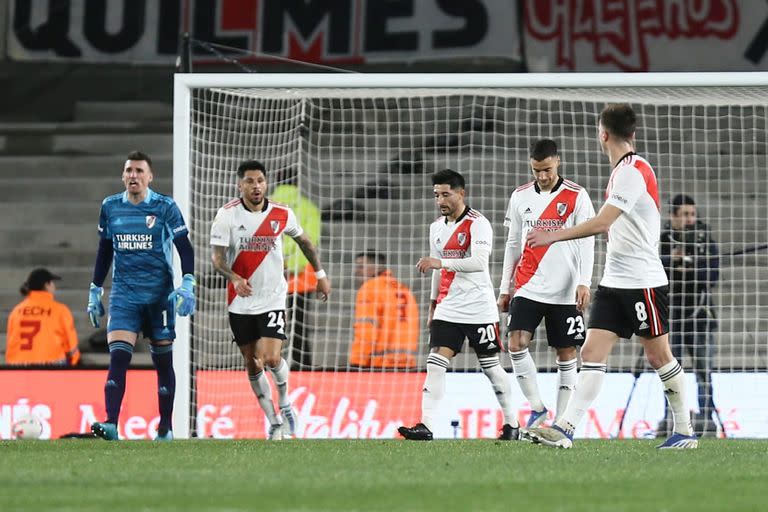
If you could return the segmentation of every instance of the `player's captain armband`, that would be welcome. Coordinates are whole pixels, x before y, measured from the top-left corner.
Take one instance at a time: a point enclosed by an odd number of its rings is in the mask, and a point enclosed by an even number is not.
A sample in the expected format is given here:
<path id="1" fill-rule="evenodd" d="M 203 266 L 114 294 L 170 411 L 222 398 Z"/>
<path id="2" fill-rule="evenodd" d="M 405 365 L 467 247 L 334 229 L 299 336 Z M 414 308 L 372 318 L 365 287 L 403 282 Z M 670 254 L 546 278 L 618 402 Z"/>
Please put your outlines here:
<path id="1" fill-rule="evenodd" d="M 327 273 L 322 269 L 319 270 L 315 272 L 315 276 L 318 280 L 327 278 Z"/>

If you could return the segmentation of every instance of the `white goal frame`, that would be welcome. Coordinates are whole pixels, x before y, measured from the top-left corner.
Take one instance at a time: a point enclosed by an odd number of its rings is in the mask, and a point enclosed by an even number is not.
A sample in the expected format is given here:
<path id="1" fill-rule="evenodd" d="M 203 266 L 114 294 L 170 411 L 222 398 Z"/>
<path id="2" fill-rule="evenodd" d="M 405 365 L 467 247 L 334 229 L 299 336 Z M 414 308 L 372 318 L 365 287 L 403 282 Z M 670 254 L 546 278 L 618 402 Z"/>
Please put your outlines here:
<path id="1" fill-rule="evenodd" d="M 741 73 L 605 73 L 573 74 L 556 73 L 548 74 L 403 74 L 227 74 L 176 74 L 174 78 L 173 196 L 186 220 L 191 218 L 189 169 L 191 164 L 190 145 L 191 100 L 193 89 L 216 87 L 300 88 L 484 88 L 590 87 L 596 88 L 671 87 L 768 86 L 768 72 L 745 72 Z M 176 324 L 177 339 L 174 354 L 174 365 L 177 381 L 173 429 L 176 438 L 190 437 L 191 369 L 190 318 L 179 317 Z M 175 263 L 177 277 L 181 275 L 177 257 Z M 198 260 L 198 267 L 209 263 Z"/>

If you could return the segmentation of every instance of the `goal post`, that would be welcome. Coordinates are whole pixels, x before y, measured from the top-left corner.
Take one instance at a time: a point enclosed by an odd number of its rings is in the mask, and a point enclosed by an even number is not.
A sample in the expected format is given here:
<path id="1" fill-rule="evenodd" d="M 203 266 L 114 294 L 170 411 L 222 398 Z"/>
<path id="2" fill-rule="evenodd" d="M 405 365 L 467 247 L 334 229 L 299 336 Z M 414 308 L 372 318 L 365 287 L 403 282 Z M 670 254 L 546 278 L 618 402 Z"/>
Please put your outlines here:
<path id="1" fill-rule="evenodd" d="M 558 144 L 563 162 L 560 173 L 586 188 L 597 210 L 601 206 L 610 168 L 596 141 L 596 116 L 606 103 L 627 102 L 638 111 L 637 150 L 653 164 L 659 179 L 663 221 L 669 219 L 669 200 L 681 192 L 695 198 L 701 219 L 708 224 L 721 255 L 719 282 L 712 288 L 718 325 L 709 355 L 716 404 L 729 432 L 768 437 L 766 396 L 744 397 L 739 388 L 766 389 L 768 310 L 768 222 L 763 206 L 768 198 L 768 125 L 768 73 L 701 73 L 595 74 L 176 74 L 174 85 L 174 196 L 190 228 L 197 261 L 198 312 L 192 319 L 178 318 L 174 366 L 178 378 L 173 431 L 177 437 L 263 437 L 264 422 L 246 379 L 240 356 L 228 330 L 223 284 L 210 267 L 209 226 L 218 208 L 237 195 L 234 171 L 240 161 L 253 158 L 265 162 L 271 188 L 290 171 L 296 173 L 298 189 L 323 212 L 320 254 L 335 288 L 327 305 L 308 299 L 307 323 L 312 369 L 292 372 L 291 384 L 304 426 L 300 437 L 393 437 L 393 423 L 417 419 L 429 335 L 424 323 L 429 300 L 428 281 L 414 270 L 415 261 L 427 251 L 428 224 L 437 216 L 428 177 L 439 168 L 451 167 L 467 177 L 467 203 L 482 212 L 495 228 L 491 272 L 494 285 L 498 286 L 506 228 L 501 226 L 507 201 L 515 187 L 531 180 L 527 147 L 538 138 L 553 138 Z M 421 327 L 416 367 L 402 371 L 354 367 L 349 364 L 356 289 L 354 256 L 369 249 L 384 254 L 394 276 L 411 289 L 419 305 Z M 663 412 L 663 395 L 654 374 L 642 374 L 634 388 L 638 343 L 621 340 L 609 360 L 610 390 L 594 404 L 599 411 L 580 435 L 604 436 L 634 389 L 623 436 L 647 436 Z M 445 405 L 439 436 L 487 437 L 499 421 L 493 396 L 472 355 L 461 354 L 452 364 L 447 395 L 460 397 Z M 554 407 L 554 354 L 540 328 L 532 346 L 544 399 Z M 696 357 L 705 357 L 705 351 L 682 356 L 696 410 Z M 606 243 L 596 244 L 593 290 L 602 274 Z M 514 397 L 523 417 L 526 405 L 510 373 Z M 289 311 L 288 334 L 295 331 L 295 314 Z M 509 369 L 508 356 L 502 353 L 502 364 Z"/>

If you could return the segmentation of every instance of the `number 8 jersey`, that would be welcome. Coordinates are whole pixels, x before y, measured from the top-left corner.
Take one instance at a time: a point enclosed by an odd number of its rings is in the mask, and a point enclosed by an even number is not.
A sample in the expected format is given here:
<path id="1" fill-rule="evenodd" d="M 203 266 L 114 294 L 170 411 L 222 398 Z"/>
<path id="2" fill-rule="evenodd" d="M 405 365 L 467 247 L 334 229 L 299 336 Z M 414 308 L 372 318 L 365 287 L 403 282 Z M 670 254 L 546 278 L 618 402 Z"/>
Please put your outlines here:
<path id="1" fill-rule="evenodd" d="M 455 323 L 474 324 L 499 322 L 499 316 L 489 270 L 489 260 L 492 250 L 493 232 L 490 222 L 476 210 L 467 207 L 455 222 L 449 222 L 446 217 L 441 217 L 430 225 L 430 257 L 441 259 L 443 269 L 433 271 L 431 300 L 438 302 L 432 319 Z"/>
<path id="2" fill-rule="evenodd" d="M 228 247 L 227 261 L 234 272 L 248 280 L 252 288 L 252 294 L 248 297 L 238 297 L 231 282 L 227 286 L 228 311 L 233 313 L 253 315 L 276 310 L 284 310 L 287 291 L 287 284 L 284 274 L 282 234 L 295 238 L 304 233 L 294 213 L 289 207 L 265 199 L 263 208 L 259 211 L 252 211 L 247 208 L 240 198 L 229 202 L 219 209 L 211 227 L 210 245 Z"/>

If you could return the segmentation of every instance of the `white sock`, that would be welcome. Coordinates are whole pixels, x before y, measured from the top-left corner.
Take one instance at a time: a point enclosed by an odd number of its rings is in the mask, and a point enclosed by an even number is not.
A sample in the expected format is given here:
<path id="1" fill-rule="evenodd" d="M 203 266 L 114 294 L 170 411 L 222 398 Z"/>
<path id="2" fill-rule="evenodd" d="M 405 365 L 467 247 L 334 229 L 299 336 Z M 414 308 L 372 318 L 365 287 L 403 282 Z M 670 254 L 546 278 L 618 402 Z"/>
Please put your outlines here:
<path id="1" fill-rule="evenodd" d="M 578 376 L 577 367 L 577 359 L 576 358 L 566 361 L 557 360 L 558 371 L 557 376 L 558 380 L 557 385 L 557 405 L 555 421 L 561 417 L 565 410 L 574 390 Z"/>
<path id="2" fill-rule="evenodd" d="M 537 380 L 537 368 L 527 348 L 517 352 L 510 352 L 510 356 L 516 379 L 524 395 L 528 401 L 533 411 L 543 411 L 545 407 L 540 396 Z"/>
<path id="3" fill-rule="evenodd" d="M 255 375 L 250 375 L 248 376 L 251 387 L 259 402 L 271 425 L 279 423 L 271 396 L 271 390 L 266 377 L 263 371 L 261 371 Z"/>
<path id="4" fill-rule="evenodd" d="M 450 360 L 445 357 L 436 353 L 429 353 L 426 365 L 427 373 L 422 394 L 422 422 L 429 430 L 433 431 L 434 417 L 445 394 L 445 374 Z"/>
<path id="5" fill-rule="evenodd" d="M 602 363 L 590 363 L 584 362 L 579 373 L 576 388 L 559 420 L 555 424 L 567 432 L 572 434 L 580 423 L 589 407 L 598 395 L 601 389 L 607 369 L 607 365 Z"/>
<path id="6" fill-rule="evenodd" d="M 285 360 L 282 357 L 279 364 L 276 368 L 269 368 L 278 392 L 278 404 L 281 409 L 289 407 L 291 405 L 288 397 L 288 386 L 289 368 Z"/>
<path id="7" fill-rule="evenodd" d="M 507 373 L 501 366 L 497 355 L 489 357 L 477 358 L 485 375 L 490 381 L 497 399 L 501 407 L 504 418 L 504 423 L 518 429 L 519 424 L 511 404 L 511 388 Z"/>
<path id="8" fill-rule="evenodd" d="M 670 408 L 672 410 L 674 423 L 674 432 L 688 436 L 692 435 L 692 430 L 690 418 L 690 411 L 687 406 L 684 372 L 677 360 L 673 360 L 656 370 L 662 382 L 664 388 L 664 392 Z"/>

